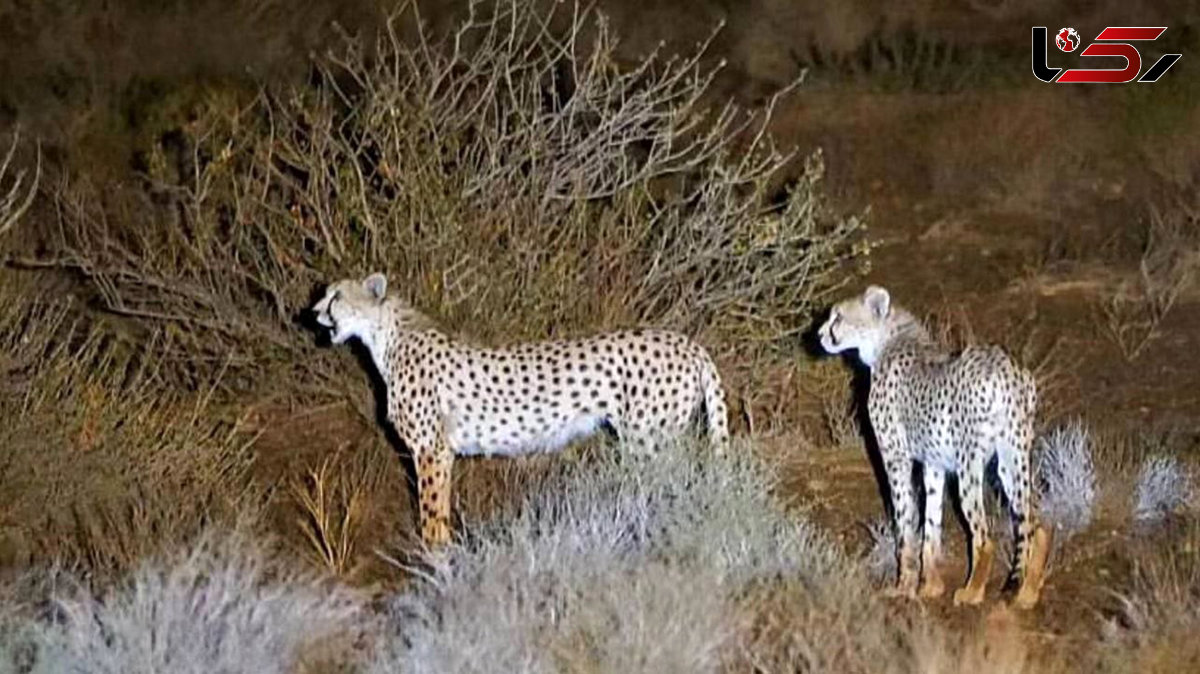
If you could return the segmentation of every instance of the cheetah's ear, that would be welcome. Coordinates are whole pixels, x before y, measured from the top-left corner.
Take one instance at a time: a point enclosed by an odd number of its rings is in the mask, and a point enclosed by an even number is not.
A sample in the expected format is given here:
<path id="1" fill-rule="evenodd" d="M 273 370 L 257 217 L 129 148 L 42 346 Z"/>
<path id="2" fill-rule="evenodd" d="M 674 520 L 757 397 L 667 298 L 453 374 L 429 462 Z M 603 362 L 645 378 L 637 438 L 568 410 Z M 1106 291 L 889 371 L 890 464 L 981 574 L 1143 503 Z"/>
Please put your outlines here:
<path id="1" fill-rule="evenodd" d="M 887 290 L 879 286 L 872 285 L 865 290 L 864 297 L 864 302 L 873 315 L 878 319 L 882 319 L 886 317 L 890 310 L 890 296 Z"/>
<path id="2" fill-rule="evenodd" d="M 386 294 L 387 281 L 385 275 L 377 271 L 365 278 L 363 282 L 363 286 L 370 295 L 377 300 L 382 301 Z"/>

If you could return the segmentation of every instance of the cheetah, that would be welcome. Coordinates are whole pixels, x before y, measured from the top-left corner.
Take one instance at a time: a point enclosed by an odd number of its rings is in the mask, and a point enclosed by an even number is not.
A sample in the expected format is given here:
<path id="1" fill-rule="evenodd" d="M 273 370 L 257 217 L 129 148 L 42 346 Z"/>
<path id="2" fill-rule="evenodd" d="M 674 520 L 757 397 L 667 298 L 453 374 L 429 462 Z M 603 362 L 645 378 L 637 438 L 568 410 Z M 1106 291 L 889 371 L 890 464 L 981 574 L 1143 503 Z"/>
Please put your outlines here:
<path id="1" fill-rule="evenodd" d="M 897 531 L 899 571 L 897 585 L 886 592 L 892 596 L 936 598 L 945 591 L 938 569 L 941 552 L 942 508 L 946 474 L 954 473 L 972 547 L 966 583 L 954 593 L 954 603 L 972 605 L 982 602 L 994 554 L 984 507 L 985 467 L 995 456 L 1000 483 L 1009 503 L 1014 533 L 1014 558 L 1006 587 L 1020 586 L 1012 603 L 1019 608 L 1032 608 L 1039 600 L 1050 543 L 1049 533 L 1035 521 L 1031 458 L 1037 395 L 1034 377 L 996 346 L 970 347 L 955 356 L 937 345 L 917 319 L 903 308 L 893 305 L 887 289 L 872 285 L 861 295 L 836 304 L 819 330 L 820 343 L 829 354 L 856 350 L 858 358 L 871 372 L 867 415 L 878 445 L 892 499 L 893 523 Z M 922 464 L 925 499 L 920 574 L 916 571 L 917 507 L 912 484 L 913 461 Z"/>
<path id="2" fill-rule="evenodd" d="M 456 456 L 517 454 L 560 449 L 571 441 L 608 428 L 634 453 L 648 454 L 661 442 L 680 437 L 702 418 L 710 445 L 722 453 L 729 437 L 725 398 L 719 374 L 705 349 L 681 334 L 651 329 L 608 333 L 584 339 L 519 344 L 502 350 L 475 347 L 446 334 L 397 295 L 388 293 L 386 276 L 377 272 L 364 278 L 335 281 L 312 308 L 318 323 L 328 329 L 335 345 L 355 338 L 365 346 L 386 387 L 387 418 L 411 453 L 416 470 L 421 538 L 430 548 L 449 541 L 451 470 Z"/>

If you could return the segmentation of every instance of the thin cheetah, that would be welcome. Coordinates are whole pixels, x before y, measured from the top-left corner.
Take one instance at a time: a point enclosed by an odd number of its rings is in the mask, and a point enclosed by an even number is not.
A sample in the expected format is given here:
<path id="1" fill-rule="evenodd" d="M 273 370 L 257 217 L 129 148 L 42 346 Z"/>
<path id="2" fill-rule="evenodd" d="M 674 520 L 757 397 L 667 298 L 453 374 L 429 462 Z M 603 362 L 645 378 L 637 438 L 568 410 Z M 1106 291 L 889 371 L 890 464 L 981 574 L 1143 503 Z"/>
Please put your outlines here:
<path id="1" fill-rule="evenodd" d="M 891 303 L 887 289 L 871 285 L 863 295 L 837 303 L 818 332 L 823 349 L 832 354 L 856 349 L 859 360 L 872 371 L 867 410 L 887 475 L 898 542 L 899 582 L 887 593 L 915 599 L 918 592 L 924 597 L 938 597 L 945 591 L 940 575 L 942 505 L 946 473 L 955 473 L 972 548 L 966 584 L 954 592 L 954 604 L 978 604 L 983 599 L 994 553 L 984 506 L 985 467 L 996 456 L 998 476 L 1010 506 L 1014 532 L 1014 558 L 1007 586 L 1021 585 L 1012 603 L 1019 608 L 1030 608 L 1039 601 L 1050 542 L 1049 533 L 1035 521 L 1031 460 L 1036 404 L 1036 384 L 1031 374 L 1013 362 L 998 346 L 972 347 L 955 356 L 938 346 L 911 313 Z M 916 570 L 917 510 L 912 481 L 913 461 L 923 465 L 925 501 L 920 575 Z"/>
<path id="2" fill-rule="evenodd" d="M 334 282 L 312 309 L 318 323 L 329 329 L 336 345 L 355 337 L 365 345 L 387 389 L 387 417 L 412 454 L 417 474 L 421 537 L 431 547 L 449 540 L 451 471 L 455 455 L 507 455 L 556 450 L 607 425 L 634 453 L 649 453 L 659 442 L 681 437 L 702 414 L 709 442 L 720 453 L 728 442 L 727 409 L 719 375 L 707 351 L 689 339 L 673 332 L 646 330 L 616 332 L 585 339 L 521 344 L 503 349 L 477 348 L 450 337 L 396 295 L 387 294 L 387 279 L 377 272 L 361 280 L 351 279 Z"/>

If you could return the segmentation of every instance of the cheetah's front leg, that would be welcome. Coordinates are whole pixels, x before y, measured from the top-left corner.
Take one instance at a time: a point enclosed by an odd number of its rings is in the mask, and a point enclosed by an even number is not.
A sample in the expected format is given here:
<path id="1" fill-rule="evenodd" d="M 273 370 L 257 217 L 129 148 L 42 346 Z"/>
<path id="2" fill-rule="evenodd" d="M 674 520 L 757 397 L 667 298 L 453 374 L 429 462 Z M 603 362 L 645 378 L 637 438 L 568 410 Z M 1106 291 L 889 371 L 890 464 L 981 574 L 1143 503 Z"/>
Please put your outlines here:
<path id="1" fill-rule="evenodd" d="M 891 457 L 884 460 L 891 496 L 898 549 L 898 577 L 896 586 L 885 591 L 885 595 L 893 597 L 916 598 L 918 580 L 916 547 L 917 521 L 916 503 L 913 491 L 911 468 L 911 461 L 901 457 Z"/>
<path id="2" fill-rule="evenodd" d="M 450 537 L 450 521 L 453 454 L 445 443 L 439 440 L 431 448 L 420 450 L 415 459 L 418 482 L 418 496 L 420 511 L 420 524 L 422 539 L 427 546 L 434 547 L 448 542 Z"/>

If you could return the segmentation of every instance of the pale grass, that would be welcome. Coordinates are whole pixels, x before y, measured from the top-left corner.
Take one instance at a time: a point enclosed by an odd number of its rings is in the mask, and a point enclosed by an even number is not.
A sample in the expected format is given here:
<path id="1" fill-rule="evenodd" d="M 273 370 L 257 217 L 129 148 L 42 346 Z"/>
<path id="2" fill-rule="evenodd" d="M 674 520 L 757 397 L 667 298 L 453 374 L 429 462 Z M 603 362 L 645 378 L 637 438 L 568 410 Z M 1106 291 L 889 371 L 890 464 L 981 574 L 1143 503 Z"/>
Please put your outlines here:
<path id="1" fill-rule="evenodd" d="M 1200 596 L 1196 593 L 1200 584 L 1200 524 L 1193 520 L 1184 522 L 1175 530 L 1164 532 L 1134 552 L 1134 580 L 1132 590 L 1114 593 L 1117 608 L 1105 625 L 1105 635 L 1111 643 L 1106 651 L 1114 660 L 1118 654 L 1131 665 L 1136 663 L 1137 671 L 1168 673 L 1187 670 L 1200 660 L 1200 649 L 1195 638 L 1200 625 Z"/>
<path id="2" fill-rule="evenodd" d="M 1082 420 L 1074 419 L 1065 424 L 1050 429 L 1039 436 L 1035 446 L 1035 472 L 1040 490 L 1039 506 L 1042 519 L 1057 530 L 1056 543 L 1060 544 L 1070 537 L 1084 530 L 1091 524 L 1094 514 L 1098 488 L 1096 468 L 1092 450 L 1092 436 Z"/>
<path id="3" fill-rule="evenodd" d="M 1154 455 L 1146 458 L 1143 462 L 1137 477 L 1132 508 L 1133 520 L 1139 524 L 1151 524 L 1182 514 L 1195 505 L 1195 493 L 1190 472 L 1184 463 L 1178 457 L 1167 455 Z"/>
<path id="4" fill-rule="evenodd" d="M 288 673 L 314 658 L 337 665 L 339 671 L 359 658 L 354 644 L 373 624 L 362 595 L 288 567 L 256 536 L 244 531 L 221 534 L 210 531 L 182 550 L 144 560 L 129 577 L 108 590 L 95 594 L 83 583 L 64 578 L 52 595 L 53 620 L 25 620 L 0 647 L 0 668 L 22 658 L 29 673 L 72 672 L 127 674 L 162 672 L 225 672 Z"/>

